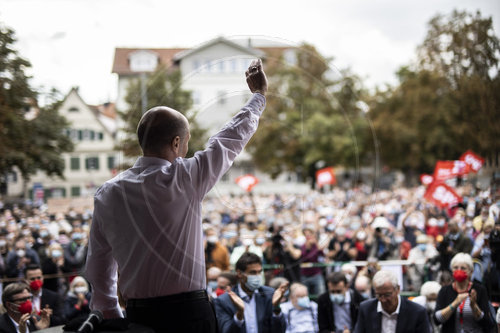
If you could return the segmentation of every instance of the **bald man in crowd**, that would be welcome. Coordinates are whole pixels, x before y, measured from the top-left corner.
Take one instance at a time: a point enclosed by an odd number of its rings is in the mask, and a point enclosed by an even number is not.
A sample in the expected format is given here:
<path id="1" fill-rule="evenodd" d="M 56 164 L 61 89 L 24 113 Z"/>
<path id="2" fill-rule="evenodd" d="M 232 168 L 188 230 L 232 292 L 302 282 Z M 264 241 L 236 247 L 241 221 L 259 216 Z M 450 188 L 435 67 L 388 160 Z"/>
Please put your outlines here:
<path id="1" fill-rule="evenodd" d="M 214 312 L 207 296 L 201 209 L 203 198 L 226 172 L 255 132 L 266 102 L 267 80 L 260 60 L 255 60 L 245 73 L 248 86 L 253 95 L 242 109 L 216 134 L 209 139 L 206 150 L 198 152 L 192 158 L 186 158 L 190 133 L 188 121 L 180 112 L 165 106 L 156 107 L 146 112 L 140 120 L 137 132 L 143 156 L 138 158 L 134 166 L 107 182 L 96 192 L 93 219 L 90 235 L 86 274 L 93 287 L 91 308 L 103 312 L 105 318 L 123 317 L 118 304 L 118 288 L 126 301 L 126 317 L 132 322 L 152 327 L 156 332 L 216 332 L 216 320 Z"/>

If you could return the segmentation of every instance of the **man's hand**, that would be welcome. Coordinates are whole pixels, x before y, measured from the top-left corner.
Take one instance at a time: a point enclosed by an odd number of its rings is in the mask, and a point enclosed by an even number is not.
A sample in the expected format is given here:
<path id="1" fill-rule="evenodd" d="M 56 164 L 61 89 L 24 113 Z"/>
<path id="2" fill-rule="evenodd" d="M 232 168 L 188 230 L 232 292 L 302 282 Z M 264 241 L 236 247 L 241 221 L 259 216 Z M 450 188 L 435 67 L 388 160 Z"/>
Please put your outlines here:
<path id="1" fill-rule="evenodd" d="M 268 87 L 267 77 L 264 72 L 262 67 L 262 63 L 261 59 L 257 59 L 252 61 L 248 69 L 245 73 L 247 83 L 249 88 L 252 93 L 259 93 L 265 95 L 267 91 Z"/>
<path id="2" fill-rule="evenodd" d="M 280 304 L 282 298 L 284 294 L 288 288 L 289 284 L 288 280 L 287 282 L 283 282 L 275 291 L 272 298 L 272 303 L 273 307 L 275 307 Z"/>
<path id="3" fill-rule="evenodd" d="M 244 302 L 238 295 L 231 290 L 228 290 L 227 293 L 230 298 L 232 302 L 235 306 L 237 310 L 236 316 L 238 319 L 239 320 L 243 320 L 244 318 L 244 306 L 245 308 Z"/>
<path id="4" fill-rule="evenodd" d="M 31 314 L 29 313 L 25 313 L 20 317 L 19 324 L 19 332 L 22 333 L 26 333 L 27 329 L 27 320 L 30 318 Z"/>
<path id="5" fill-rule="evenodd" d="M 41 330 L 49 327 L 50 325 L 50 317 L 53 313 L 52 308 L 51 310 L 47 304 L 45 308 L 41 310 L 41 319 L 39 320 L 38 321 L 36 317 L 33 317 L 34 323 L 38 330 Z"/>

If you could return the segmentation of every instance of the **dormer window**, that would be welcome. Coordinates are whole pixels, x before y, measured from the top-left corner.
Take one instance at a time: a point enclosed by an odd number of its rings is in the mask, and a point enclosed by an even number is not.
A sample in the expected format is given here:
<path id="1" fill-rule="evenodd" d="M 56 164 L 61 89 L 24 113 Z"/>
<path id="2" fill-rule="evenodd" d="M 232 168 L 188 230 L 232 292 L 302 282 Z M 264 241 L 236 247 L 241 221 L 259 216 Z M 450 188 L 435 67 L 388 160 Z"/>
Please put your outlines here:
<path id="1" fill-rule="evenodd" d="M 72 107 L 67 110 L 70 112 L 79 112 L 79 109 L 76 107 Z"/>
<path id="2" fill-rule="evenodd" d="M 129 57 L 130 69 L 135 72 L 153 72 L 158 65 L 158 56 L 154 53 L 150 51 L 144 50 L 140 50 L 130 54 Z"/>

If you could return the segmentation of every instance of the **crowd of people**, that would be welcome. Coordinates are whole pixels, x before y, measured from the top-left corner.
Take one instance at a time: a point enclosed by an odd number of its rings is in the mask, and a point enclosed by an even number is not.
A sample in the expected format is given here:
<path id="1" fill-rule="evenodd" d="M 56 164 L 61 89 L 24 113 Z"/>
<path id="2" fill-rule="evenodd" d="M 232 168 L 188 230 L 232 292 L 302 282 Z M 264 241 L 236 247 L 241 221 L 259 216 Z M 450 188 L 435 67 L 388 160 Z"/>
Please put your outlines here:
<path id="1" fill-rule="evenodd" d="M 436 331 L 440 327 L 447 332 L 455 332 L 455 326 L 472 318 L 471 329 L 487 326 L 493 307 L 500 299 L 500 242 L 499 197 L 489 191 L 481 191 L 467 185 L 457 189 L 464 200 L 459 206 L 448 210 L 437 209 L 423 199 L 424 187 L 372 192 L 364 187 L 346 190 L 335 188 L 326 193 L 313 191 L 304 195 L 208 195 L 203 204 L 203 221 L 205 257 L 207 273 L 207 289 L 214 299 L 224 298 L 215 306 L 220 328 L 241 324 L 241 315 L 234 306 L 236 297 L 244 296 L 249 284 L 255 288 L 252 292 L 264 285 L 270 286 L 263 294 L 279 291 L 280 315 L 271 316 L 269 325 L 282 325 L 287 332 L 316 332 L 353 331 L 356 323 L 353 313 L 364 315 L 363 308 L 357 306 L 363 301 L 376 298 L 390 302 L 393 288 L 406 292 L 416 297 L 414 301 L 427 309 L 429 330 Z M 32 295 L 30 310 L 38 314 L 37 328 L 60 325 L 90 312 L 91 289 L 82 275 L 87 252 L 88 235 L 92 221 L 92 210 L 79 215 L 73 211 L 52 215 L 43 207 L 12 207 L 1 204 L 0 209 L 0 271 L 3 281 L 2 300 L 4 311 L 20 315 L 10 304 L 24 304 L 27 292 Z M 374 277 L 384 271 L 383 262 L 388 260 L 406 260 L 401 267 L 401 279 L 394 280 L 392 276 Z M 250 262 L 238 268 L 239 260 L 250 253 L 255 256 Z M 246 274 L 246 267 L 260 264 L 262 269 Z M 468 273 L 462 282 L 453 273 L 458 270 Z M 23 302 L 13 303 L 12 295 L 18 295 Z M 460 290 L 469 292 L 465 302 Z M 275 304 L 269 303 L 272 312 L 276 310 Z"/>

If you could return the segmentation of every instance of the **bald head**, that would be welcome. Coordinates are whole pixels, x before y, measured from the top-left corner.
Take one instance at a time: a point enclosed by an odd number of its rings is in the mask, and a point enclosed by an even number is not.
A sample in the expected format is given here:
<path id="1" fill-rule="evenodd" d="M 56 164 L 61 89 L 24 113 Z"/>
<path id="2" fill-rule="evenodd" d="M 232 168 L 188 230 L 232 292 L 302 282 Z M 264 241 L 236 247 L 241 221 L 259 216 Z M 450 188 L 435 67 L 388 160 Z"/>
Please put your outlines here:
<path id="1" fill-rule="evenodd" d="M 178 157 L 185 157 L 187 150 L 187 144 L 190 138 L 189 129 L 189 125 L 186 117 L 176 110 L 163 106 L 158 106 L 147 111 L 142 117 L 138 126 L 137 133 L 140 146 L 145 156 L 152 156 L 164 158 L 171 161 Z"/>

